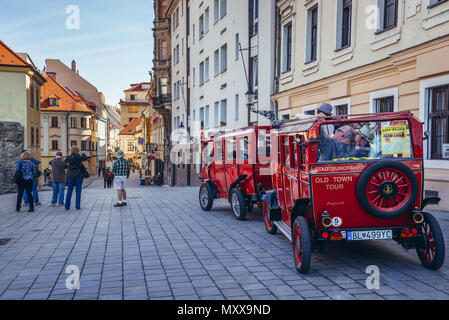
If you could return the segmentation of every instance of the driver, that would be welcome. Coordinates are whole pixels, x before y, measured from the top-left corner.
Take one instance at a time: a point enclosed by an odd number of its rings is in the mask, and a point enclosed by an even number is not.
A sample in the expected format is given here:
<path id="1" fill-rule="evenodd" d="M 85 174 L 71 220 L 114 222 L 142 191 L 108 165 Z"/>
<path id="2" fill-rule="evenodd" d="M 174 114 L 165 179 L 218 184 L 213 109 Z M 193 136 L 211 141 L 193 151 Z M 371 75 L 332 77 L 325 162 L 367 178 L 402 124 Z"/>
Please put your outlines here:
<path id="1" fill-rule="evenodd" d="M 320 161 L 332 160 L 335 159 L 348 157 L 352 153 L 354 149 L 355 137 L 355 133 L 352 127 L 348 125 L 345 125 L 338 128 L 335 132 L 332 138 L 327 138 L 321 130 L 320 134 L 320 141 L 319 145 L 320 151 Z"/>

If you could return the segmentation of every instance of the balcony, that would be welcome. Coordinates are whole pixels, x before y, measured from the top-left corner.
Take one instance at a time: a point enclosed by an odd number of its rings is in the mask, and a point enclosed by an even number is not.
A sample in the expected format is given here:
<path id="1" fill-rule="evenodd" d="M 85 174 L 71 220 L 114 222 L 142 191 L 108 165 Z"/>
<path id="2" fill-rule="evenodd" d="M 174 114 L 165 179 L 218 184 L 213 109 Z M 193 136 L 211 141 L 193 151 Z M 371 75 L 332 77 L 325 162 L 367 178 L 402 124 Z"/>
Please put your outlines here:
<path id="1" fill-rule="evenodd" d="M 169 94 L 165 94 L 167 95 L 162 95 L 155 97 L 153 97 L 153 106 L 155 109 L 163 107 L 167 107 L 171 105 L 171 95 Z"/>

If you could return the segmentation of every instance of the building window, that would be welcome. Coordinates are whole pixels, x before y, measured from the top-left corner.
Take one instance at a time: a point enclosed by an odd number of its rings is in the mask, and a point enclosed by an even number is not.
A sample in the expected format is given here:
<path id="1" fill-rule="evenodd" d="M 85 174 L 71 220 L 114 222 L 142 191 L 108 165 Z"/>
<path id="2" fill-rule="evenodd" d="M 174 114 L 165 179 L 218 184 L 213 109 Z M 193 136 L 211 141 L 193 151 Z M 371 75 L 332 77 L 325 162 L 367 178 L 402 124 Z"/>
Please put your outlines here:
<path id="1" fill-rule="evenodd" d="M 31 108 L 34 108 L 35 103 L 34 94 L 34 88 L 32 85 L 30 88 L 31 99 L 31 103 L 30 104 Z"/>
<path id="2" fill-rule="evenodd" d="M 339 0 L 338 5 L 339 5 L 338 10 L 338 15 L 337 22 L 338 20 L 337 30 L 338 34 L 337 35 L 337 50 L 351 45 L 351 36 L 352 14 L 352 0 Z"/>
<path id="3" fill-rule="evenodd" d="M 430 2 L 428 8 L 431 8 L 444 2 L 449 1 L 447 0 L 430 0 Z"/>
<path id="4" fill-rule="evenodd" d="M 81 128 L 85 129 L 87 126 L 86 118 L 81 118 Z"/>
<path id="5" fill-rule="evenodd" d="M 136 95 L 135 94 L 131 94 L 130 96 L 130 100 L 133 101 L 137 100 L 136 99 Z"/>
<path id="6" fill-rule="evenodd" d="M 214 107 L 214 127 L 218 127 L 219 125 L 219 102 L 215 102 Z"/>
<path id="7" fill-rule="evenodd" d="M 201 15 L 199 18 L 199 39 L 201 39 L 204 35 L 204 15 Z"/>
<path id="8" fill-rule="evenodd" d="M 166 14 L 167 10 L 166 0 L 162 0 L 159 2 L 160 8 L 160 14 L 159 18 L 161 19 L 165 19 L 166 18 Z"/>
<path id="9" fill-rule="evenodd" d="M 222 73 L 226 71 L 227 69 L 227 43 L 220 48 L 221 54 L 220 69 L 220 73 Z"/>
<path id="10" fill-rule="evenodd" d="M 49 106 L 51 107 L 55 107 L 59 106 L 59 99 L 51 98 L 49 98 Z"/>
<path id="11" fill-rule="evenodd" d="M 257 88 L 258 84 L 258 59 L 257 57 L 253 59 L 252 72 L 252 76 L 253 88 Z"/>
<path id="12" fill-rule="evenodd" d="M 160 94 L 162 95 L 166 95 L 168 92 L 167 78 L 161 78 L 160 81 L 160 90 L 161 90 Z"/>
<path id="13" fill-rule="evenodd" d="M 316 61 L 317 57 L 318 34 L 318 6 L 316 6 L 308 10 L 308 21 L 307 44 L 307 57 L 306 62 Z"/>
<path id="14" fill-rule="evenodd" d="M 192 81 L 193 85 L 194 86 L 195 86 L 196 80 L 196 70 L 197 69 L 193 68 L 193 73 L 192 71 L 193 79 L 193 83 Z"/>
<path id="15" fill-rule="evenodd" d="M 237 93 L 235 96 L 235 121 L 238 121 L 239 119 L 239 96 Z"/>
<path id="16" fill-rule="evenodd" d="M 259 9 L 259 1 L 257 0 L 252 0 L 253 2 L 253 19 L 252 34 L 253 36 L 257 34 L 258 34 L 258 27 Z"/>
<path id="17" fill-rule="evenodd" d="M 220 116 L 220 126 L 226 126 L 227 122 L 227 100 L 223 100 L 221 101 Z"/>
<path id="18" fill-rule="evenodd" d="M 51 127 L 54 128 L 58 128 L 58 117 L 51 117 Z"/>
<path id="19" fill-rule="evenodd" d="M 40 88 L 36 87 L 36 109 L 38 109 L 39 111 L 40 107 L 40 98 L 39 89 Z"/>
<path id="20" fill-rule="evenodd" d="M 35 140 L 36 138 L 35 144 L 36 146 L 40 146 L 40 133 L 38 128 L 36 128 L 36 135 Z"/>
<path id="21" fill-rule="evenodd" d="M 201 62 L 199 66 L 199 84 L 200 86 L 204 84 L 204 62 Z"/>
<path id="22" fill-rule="evenodd" d="M 31 129 L 31 144 L 29 145 L 34 146 L 35 138 L 34 132 L 34 128 L 33 127 L 29 128 Z"/>
<path id="23" fill-rule="evenodd" d="M 207 7 L 204 14 L 204 31 L 206 34 L 209 30 L 209 7 Z"/>
<path id="24" fill-rule="evenodd" d="M 199 113 L 199 118 L 201 129 L 202 131 L 204 128 L 204 108 L 200 108 Z"/>
<path id="25" fill-rule="evenodd" d="M 284 33 L 283 31 L 284 37 L 284 46 L 283 44 L 284 50 L 284 56 L 283 54 L 284 66 L 283 71 L 286 72 L 291 71 L 292 65 L 292 22 L 291 22 L 284 26 Z"/>
<path id="26" fill-rule="evenodd" d="M 389 97 L 384 97 L 376 99 L 374 99 L 374 112 L 377 113 L 394 112 L 394 96 L 387 96 Z"/>
<path id="27" fill-rule="evenodd" d="M 71 123 L 71 128 L 77 128 L 76 119 L 75 117 L 71 117 L 70 119 Z"/>
<path id="28" fill-rule="evenodd" d="M 204 124 L 205 129 L 208 129 L 209 127 L 209 106 L 208 104 L 205 108 Z"/>
<path id="29" fill-rule="evenodd" d="M 237 60 L 239 57 L 239 36 L 238 32 L 235 36 L 235 59 Z"/>
<path id="30" fill-rule="evenodd" d="M 227 0 L 220 0 L 220 19 L 221 19 L 226 15 L 227 9 Z"/>
<path id="31" fill-rule="evenodd" d="M 444 86 L 436 87 L 428 89 L 429 91 L 429 103 L 428 101 L 429 109 L 429 116 L 428 116 L 431 134 L 430 139 L 431 146 L 430 149 L 430 159 L 449 159 L 449 152 L 443 148 L 443 144 L 449 144 L 449 85 Z"/>
<path id="32" fill-rule="evenodd" d="M 54 151 L 59 150 L 58 145 L 58 140 L 52 140 L 51 142 L 53 152 Z"/>
<path id="33" fill-rule="evenodd" d="M 71 147 L 76 146 L 77 146 L 77 141 L 71 140 L 70 145 Z"/>
<path id="34" fill-rule="evenodd" d="M 219 73 L 219 50 L 217 49 L 214 53 L 214 74 L 216 77 Z"/>
<path id="35" fill-rule="evenodd" d="M 87 151 L 86 148 L 86 141 L 81 141 L 81 150 L 83 151 Z"/>
<path id="36" fill-rule="evenodd" d="M 159 40 L 159 58 L 162 60 L 166 60 L 168 56 L 167 53 L 167 41 L 165 40 Z"/>
<path id="37" fill-rule="evenodd" d="M 340 115 L 347 115 L 348 113 L 348 105 L 346 104 L 342 105 L 339 105 L 334 107 L 335 111 L 335 115 L 339 116 Z"/>
<path id="38" fill-rule="evenodd" d="M 214 0 L 214 23 L 216 23 L 219 19 L 219 0 Z"/>
<path id="39" fill-rule="evenodd" d="M 380 21 L 379 22 L 379 28 L 376 33 L 379 33 L 383 31 L 394 27 L 397 25 L 398 11 L 398 0 L 378 0 L 379 16 Z"/>
<path id="40" fill-rule="evenodd" d="M 209 58 L 208 56 L 205 60 L 204 65 L 204 80 L 206 83 L 209 79 Z"/>

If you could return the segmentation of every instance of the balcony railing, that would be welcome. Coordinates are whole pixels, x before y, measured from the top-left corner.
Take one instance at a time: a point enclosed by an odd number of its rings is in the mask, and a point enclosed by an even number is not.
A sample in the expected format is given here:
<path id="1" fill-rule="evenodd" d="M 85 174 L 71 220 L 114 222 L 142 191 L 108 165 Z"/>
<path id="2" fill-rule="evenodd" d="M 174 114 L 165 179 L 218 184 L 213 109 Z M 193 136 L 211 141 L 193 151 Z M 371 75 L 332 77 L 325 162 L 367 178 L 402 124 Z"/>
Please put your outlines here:
<path id="1" fill-rule="evenodd" d="M 161 95 L 157 97 L 153 97 L 153 107 L 157 108 L 158 107 L 163 107 L 164 105 L 171 104 L 171 95 L 169 94 L 165 94 L 167 95 Z"/>

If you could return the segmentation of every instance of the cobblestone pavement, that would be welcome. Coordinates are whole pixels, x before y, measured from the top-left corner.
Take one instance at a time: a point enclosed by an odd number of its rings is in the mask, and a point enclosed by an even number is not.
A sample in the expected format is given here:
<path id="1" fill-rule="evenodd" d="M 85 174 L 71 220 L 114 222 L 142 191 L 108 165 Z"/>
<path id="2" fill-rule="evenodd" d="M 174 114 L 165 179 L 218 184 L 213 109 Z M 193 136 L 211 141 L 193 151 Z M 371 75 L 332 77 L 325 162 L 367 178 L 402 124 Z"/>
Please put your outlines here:
<path id="1" fill-rule="evenodd" d="M 142 187 L 133 179 L 128 190 L 129 206 L 122 208 L 112 208 L 115 201 L 114 190 L 104 190 L 101 180 L 95 181 L 83 191 L 82 210 L 65 211 L 63 207 L 50 207 L 50 192 L 41 192 L 42 205 L 33 213 L 28 213 L 24 207 L 19 214 L 14 211 L 15 194 L 0 195 L 0 238 L 11 238 L 9 242 L 0 246 L 0 299 L 298 299 L 449 299 L 449 258 L 438 272 L 423 269 L 414 250 L 407 252 L 393 242 L 361 242 L 332 244 L 321 253 L 313 253 L 311 270 L 308 275 L 297 274 L 293 267 L 291 243 L 282 235 L 270 235 L 265 231 L 260 210 L 255 208 L 246 221 L 234 220 L 229 204 L 222 200 L 216 201 L 211 212 L 203 212 L 198 205 L 198 188 Z M 370 290 L 365 287 L 367 276 L 365 270 L 368 265 L 377 265 L 380 269 L 380 290 Z M 71 274 L 65 272 L 68 265 L 76 265 L 81 270 L 80 290 L 67 290 L 66 281 Z M 449 213 L 435 213 L 446 236 L 446 252 L 448 252 Z"/>

